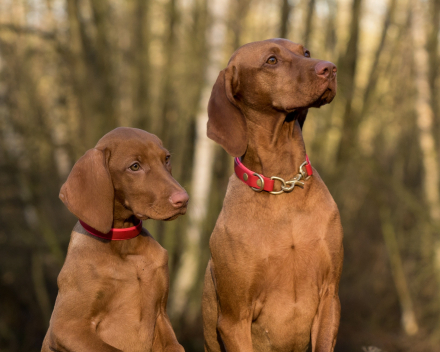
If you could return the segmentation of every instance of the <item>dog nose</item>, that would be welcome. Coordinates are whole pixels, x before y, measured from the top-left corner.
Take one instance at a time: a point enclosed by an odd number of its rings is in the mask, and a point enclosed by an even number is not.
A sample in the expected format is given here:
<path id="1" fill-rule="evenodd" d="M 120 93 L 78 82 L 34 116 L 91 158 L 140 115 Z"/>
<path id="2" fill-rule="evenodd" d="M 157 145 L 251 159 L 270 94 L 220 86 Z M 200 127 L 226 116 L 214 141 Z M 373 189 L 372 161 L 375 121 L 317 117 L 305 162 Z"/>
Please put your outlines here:
<path id="1" fill-rule="evenodd" d="M 327 61 L 321 61 L 316 64 L 315 69 L 316 74 L 321 77 L 326 78 L 332 78 L 336 75 L 337 70 L 336 66 L 332 63 Z"/>
<path id="2" fill-rule="evenodd" d="M 180 208 L 187 205 L 189 198 L 188 194 L 184 191 L 179 191 L 181 192 L 176 192 L 171 195 L 169 199 L 169 200 L 173 207 L 178 208 Z"/>

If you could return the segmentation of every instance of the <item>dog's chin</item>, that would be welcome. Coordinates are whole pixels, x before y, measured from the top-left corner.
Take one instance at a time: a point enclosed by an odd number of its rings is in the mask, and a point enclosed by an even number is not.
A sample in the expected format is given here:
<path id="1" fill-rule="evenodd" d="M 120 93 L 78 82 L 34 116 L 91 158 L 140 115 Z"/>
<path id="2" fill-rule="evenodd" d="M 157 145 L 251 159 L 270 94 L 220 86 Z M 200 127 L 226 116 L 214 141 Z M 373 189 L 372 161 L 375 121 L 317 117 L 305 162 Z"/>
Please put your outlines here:
<path id="1" fill-rule="evenodd" d="M 318 108 L 324 105 L 331 103 L 334 98 L 336 94 L 336 90 L 332 87 L 326 87 L 323 92 L 319 95 L 315 96 L 314 100 L 310 102 L 304 102 L 299 106 L 294 106 L 283 109 L 288 113 L 286 117 L 286 122 L 292 121 L 296 119 L 303 109 L 304 110 L 310 108 Z"/>
<path id="2" fill-rule="evenodd" d="M 310 107 L 314 107 L 318 108 L 324 105 L 331 103 L 331 102 L 334 98 L 336 94 L 336 91 L 330 87 L 326 89 L 316 101 L 312 103 Z"/>
<path id="3" fill-rule="evenodd" d="M 186 207 L 180 209 L 174 214 L 168 217 L 163 218 L 157 220 L 170 221 L 174 220 L 181 215 L 184 215 L 186 212 Z"/>
<path id="4" fill-rule="evenodd" d="M 163 221 L 171 221 L 176 219 L 182 214 L 178 213 L 180 214 L 177 214 L 168 218 L 163 219 Z"/>
<path id="5" fill-rule="evenodd" d="M 155 211 L 150 214 L 139 214 L 141 213 L 136 214 L 136 217 L 141 220 L 145 220 L 149 219 L 165 221 L 170 221 L 174 220 L 181 215 L 185 214 L 187 209 L 188 208 L 184 207 L 172 212 L 168 212 L 164 214 L 159 214 L 159 213 Z"/>

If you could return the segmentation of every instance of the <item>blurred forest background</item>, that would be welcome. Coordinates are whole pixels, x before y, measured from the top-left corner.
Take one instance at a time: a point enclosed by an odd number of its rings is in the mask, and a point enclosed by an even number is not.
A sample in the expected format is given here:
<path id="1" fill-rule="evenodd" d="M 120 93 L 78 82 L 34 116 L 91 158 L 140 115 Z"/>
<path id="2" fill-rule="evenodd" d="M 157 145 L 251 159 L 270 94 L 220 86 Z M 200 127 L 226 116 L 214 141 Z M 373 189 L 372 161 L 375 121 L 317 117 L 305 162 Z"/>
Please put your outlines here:
<path id="1" fill-rule="evenodd" d="M 70 233 L 76 221 L 59 200 L 58 193 L 74 162 L 104 134 L 117 126 L 140 127 L 158 135 L 173 155 L 173 174 L 192 196 L 187 215 L 169 223 L 148 221 L 143 224 L 170 253 L 171 289 L 168 310 L 180 342 L 191 352 L 203 351 L 200 304 L 203 273 L 209 257 L 208 241 L 222 203 L 234 160 L 206 138 L 206 106 L 213 82 L 234 51 L 244 43 L 281 36 L 308 46 L 313 57 L 334 62 L 338 67 L 338 94 L 332 104 L 310 111 L 303 130 L 308 154 L 339 205 L 344 228 L 345 261 L 340 290 L 342 318 L 336 351 L 361 351 L 372 344 L 385 351 L 440 351 L 440 107 L 439 50 L 440 0 L 31 0 L 0 0 L 0 351 L 40 351 L 57 292 L 56 280 L 66 254 Z"/>

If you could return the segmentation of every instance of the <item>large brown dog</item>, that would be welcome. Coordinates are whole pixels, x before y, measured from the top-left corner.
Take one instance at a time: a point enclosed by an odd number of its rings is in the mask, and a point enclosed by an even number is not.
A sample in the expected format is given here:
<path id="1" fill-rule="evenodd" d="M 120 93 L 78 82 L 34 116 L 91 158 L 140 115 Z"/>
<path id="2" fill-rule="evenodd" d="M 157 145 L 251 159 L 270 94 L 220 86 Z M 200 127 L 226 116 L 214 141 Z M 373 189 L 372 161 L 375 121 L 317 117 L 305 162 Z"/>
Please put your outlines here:
<path id="1" fill-rule="evenodd" d="M 117 128 L 106 135 L 76 163 L 60 193 L 60 197 L 70 211 L 78 217 L 85 225 L 78 222 L 72 232 L 66 260 L 58 278 L 59 291 L 42 351 L 109 352 L 123 351 L 136 352 L 158 351 L 182 352 L 183 348 L 177 341 L 166 312 L 169 279 L 167 253 L 140 224 L 138 237 L 118 241 L 105 239 L 94 236 L 106 234 L 113 228 L 130 228 L 141 220 L 151 219 L 171 220 L 186 212 L 188 195 L 171 175 L 170 155 L 156 136 L 141 130 L 130 128 Z M 93 236 L 84 229 L 89 226 L 102 233 Z"/>
<path id="2" fill-rule="evenodd" d="M 206 271 L 203 299 L 203 316 L 205 340 L 205 351 L 249 352 L 253 351 L 304 352 L 311 346 L 312 351 L 328 352 L 334 349 L 340 316 L 338 289 L 343 258 L 342 231 L 338 209 L 323 181 L 315 171 L 307 165 L 305 149 L 301 128 L 309 107 L 318 107 L 331 102 L 336 93 L 336 68 L 332 63 L 310 58 L 310 53 L 302 46 L 283 39 L 273 39 L 248 44 L 238 49 L 233 55 L 226 69 L 221 71 L 213 89 L 208 109 L 208 136 L 223 146 L 228 153 L 241 159 L 242 163 L 255 174 L 242 173 L 242 180 L 235 175 L 231 176 L 222 209 L 210 240 L 211 258 Z M 261 183 L 262 176 L 273 177 L 275 195 L 265 191 L 259 192 L 265 185 Z M 257 181 L 254 190 L 246 184 L 251 176 Z"/>

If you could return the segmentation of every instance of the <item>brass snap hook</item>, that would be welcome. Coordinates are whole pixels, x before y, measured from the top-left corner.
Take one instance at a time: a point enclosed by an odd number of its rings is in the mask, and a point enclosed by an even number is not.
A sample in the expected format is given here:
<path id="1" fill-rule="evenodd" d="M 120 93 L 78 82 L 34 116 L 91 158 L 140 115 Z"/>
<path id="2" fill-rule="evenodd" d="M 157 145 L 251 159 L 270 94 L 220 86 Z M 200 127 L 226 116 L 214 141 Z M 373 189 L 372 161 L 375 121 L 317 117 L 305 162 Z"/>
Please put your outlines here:
<path id="1" fill-rule="evenodd" d="M 284 192 L 285 192 L 286 183 L 284 179 L 281 178 L 276 176 L 272 176 L 271 179 L 272 180 L 277 180 L 281 182 L 282 183 L 280 191 L 272 191 L 269 193 L 276 195 L 280 194 Z"/>

